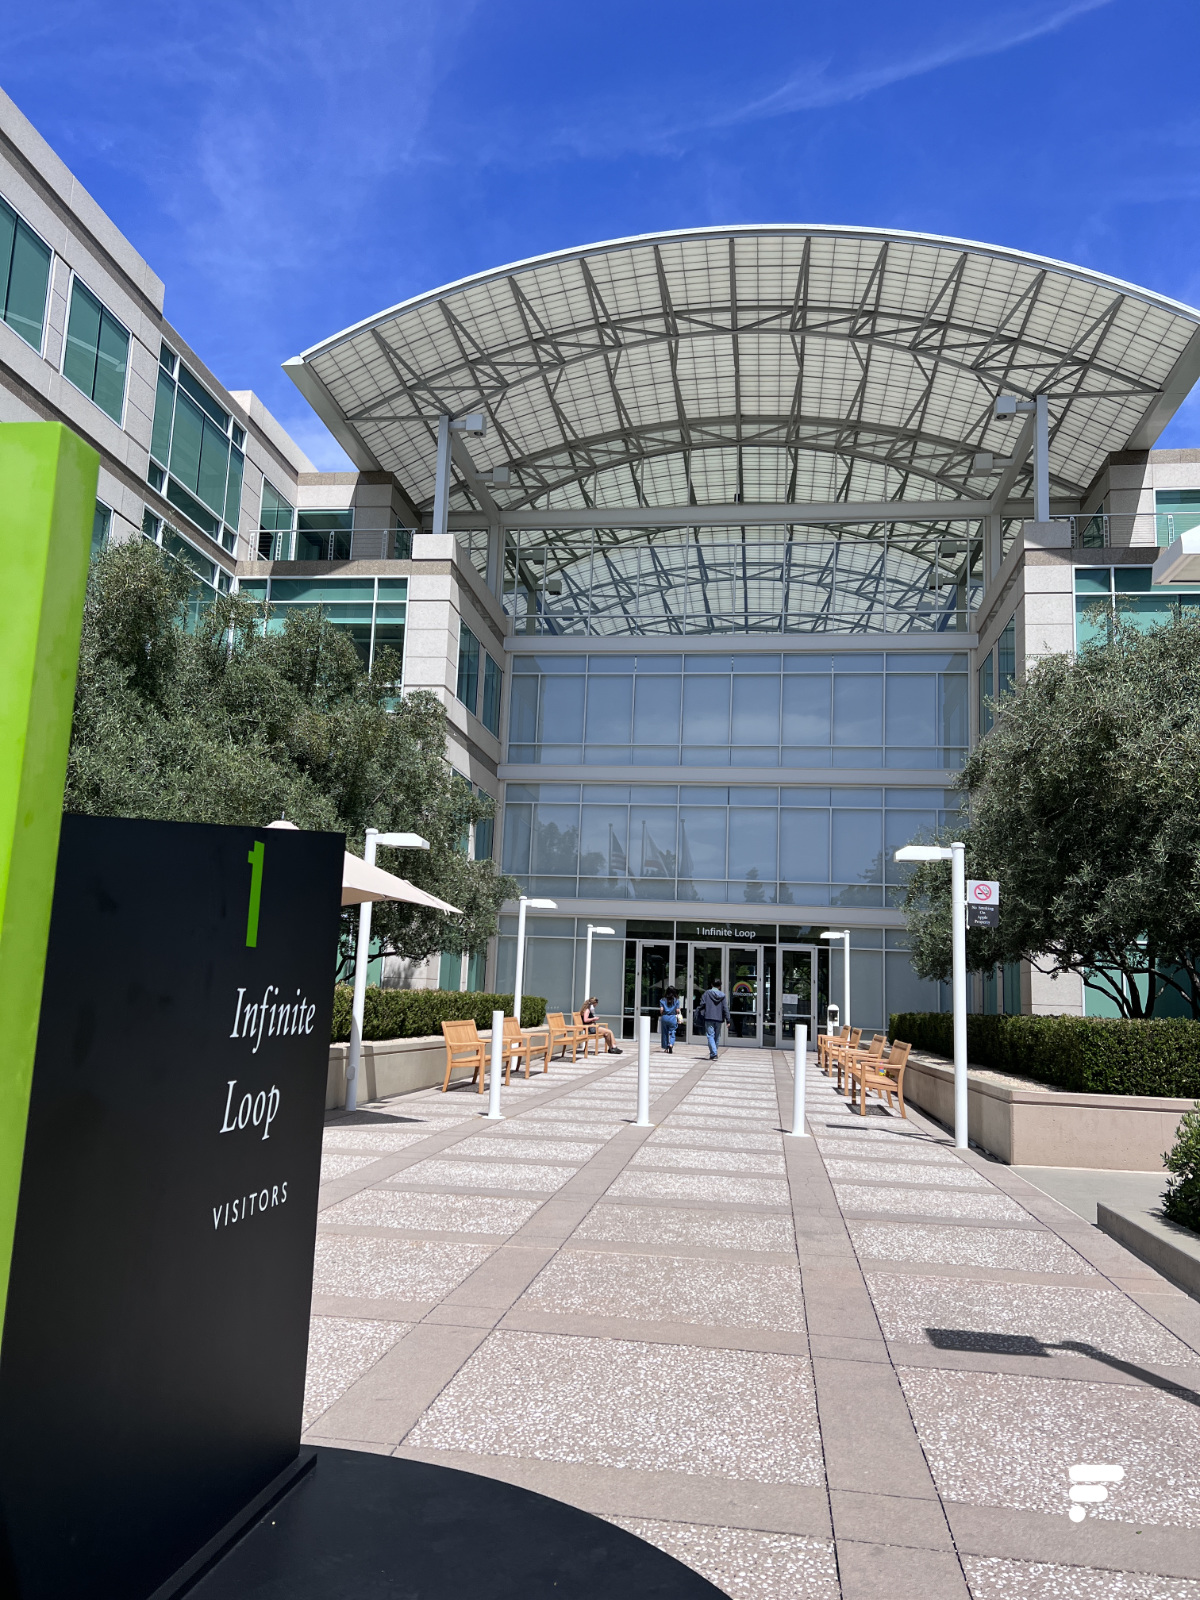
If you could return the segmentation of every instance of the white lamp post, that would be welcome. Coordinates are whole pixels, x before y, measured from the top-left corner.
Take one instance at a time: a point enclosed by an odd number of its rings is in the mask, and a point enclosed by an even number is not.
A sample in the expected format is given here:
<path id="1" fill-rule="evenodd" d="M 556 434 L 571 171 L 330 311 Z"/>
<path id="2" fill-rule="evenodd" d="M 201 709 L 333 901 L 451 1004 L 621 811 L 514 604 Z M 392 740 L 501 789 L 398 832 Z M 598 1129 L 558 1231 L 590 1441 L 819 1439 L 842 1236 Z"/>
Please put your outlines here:
<path id="1" fill-rule="evenodd" d="M 587 928 L 584 995 L 581 1003 L 585 1003 L 590 997 L 592 966 L 592 942 L 594 933 L 603 936 L 615 936 L 615 931 L 612 927 L 589 924 Z"/>
<path id="2" fill-rule="evenodd" d="M 524 895 L 519 897 L 517 944 L 513 1006 L 513 1015 L 519 1025 L 523 991 L 526 913 L 529 908 L 537 910 L 548 910 L 557 909 L 557 902 L 544 898 L 531 898 Z"/>
<path id="3" fill-rule="evenodd" d="M 965 1150 L 968 1146 L 967 1024 L 965 844 L 954 841 L 949 847 L 910 845 L 896 851 L 894 857 L 897 862 L 912 862 L 950 860 L 952 881 L 952 976 L 954 1075 L 954 1126 L 956 1147 Z"/>
<path id="4" fill-rule="evenodd" d="M 365 900 L 360 904 L 349 1056 L 347 1068 L 347 1087 L 345 1109 L 350 1112 L 356 1110 L 358 1068 L 360 1064 L 373 901 Z M 429 842 L 414 833 L 382 833 L 377 829 L 368 827 L 365 832 L 364 859 L 368 865 L 375 865 L 376 847 L 380 844 L 395 848 L 429 849 Z"/>
<path id="5" fill-rule="evenodd" d="M 824 940 L 844 940 L 844 972 L 843 995 L 843 1013 L 840 1024 L 844 1027 L 848 1027 L 850 1022 L 850 930 L 825 931 L 821 936 Z"/>

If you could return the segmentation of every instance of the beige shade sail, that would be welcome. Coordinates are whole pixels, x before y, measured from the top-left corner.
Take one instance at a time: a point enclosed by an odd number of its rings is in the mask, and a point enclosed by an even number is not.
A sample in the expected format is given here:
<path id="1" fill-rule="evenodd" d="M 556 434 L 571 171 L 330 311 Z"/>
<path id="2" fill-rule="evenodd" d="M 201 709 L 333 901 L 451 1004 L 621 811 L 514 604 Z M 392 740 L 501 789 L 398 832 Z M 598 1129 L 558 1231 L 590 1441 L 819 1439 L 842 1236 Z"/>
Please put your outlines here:
<path id="1" fill-rule="evenodd" d="M 450 914 L 462 915 L 461 910 L 419 888 L 408 881 L 387 872 L 346 851 L 344 856 L 341 904 L 345 906 L 371 901 L 388 900 L 419 905 Z M 296 825 L 281 819 L 267 825 L 271 828 L 296 829 Z"/>

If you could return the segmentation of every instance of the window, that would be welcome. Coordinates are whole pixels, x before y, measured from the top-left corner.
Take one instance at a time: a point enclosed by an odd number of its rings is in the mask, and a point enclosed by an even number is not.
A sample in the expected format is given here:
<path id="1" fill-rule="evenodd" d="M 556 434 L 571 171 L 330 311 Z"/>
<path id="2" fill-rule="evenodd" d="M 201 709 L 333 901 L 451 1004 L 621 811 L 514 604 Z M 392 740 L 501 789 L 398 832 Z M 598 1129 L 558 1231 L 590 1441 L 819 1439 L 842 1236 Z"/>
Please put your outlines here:
<path id="1" fill-rule="evenodd" d="M 994 696 L 994 654 L 990 651 L 978 669 L 978 702 L 979 736 L 983 737 L 993 726 L 993 714 L 990 703 Z"/>
<path id="2" fill-rule="evenodd" d="M 1169 621 L 1178 609 L 1190 615 L 1200 606 L 1200 591 L 1175 585 L 1153 587 L 1151 567 L 1140 564 L 1075 569 L 1075 622 L 1076 650 L 1097 643 L 1106 643 L 1112 638 L 1112 618 L 1116 614 L 1140 629 L 1147 629 Z"/>
<path id="3" fill-rule="evenodd" d="M 64 376 L 117 423 L 122 421 L 129 348 L 129 334 L 79 279 L 74 278 L 62 368 Z"/>
<path id="4" fill-rule="evenodd" d="M 41 352 L 52 252 L 5 201 L 0 200 L 0 318 L 32 347 Z"/>
<path id="5" fill-rule="evenodd" d="M 195 580 L 188 598 L 187 625 L 189 631 L 195 628 L 201 614 L 209 609 L 218 594 L 228 594 L 232 586 L 231 576 L 192 544 L 172 526 L 146 508 L 143 515 L 142 530 L 143 534 L 191 572 Z"/>
<path id="6" fill-rule="evenodd" d="M 347 578 L 328 576 L 317 578 L 296 578 L 242 579 L 239 584 L 239 594 L 267 608 L 266 632 L 282 631 L 289 612 L 321 609 L 333 626 L 346 630 L 364 666 L 371 670 L 384 650 L 394 651 L 399 663 L 394 683 L 399 694 L 404 646 L 407 588 L 407 579 L 361 577 Z"/>
<path id="7" fill-rule="evenodd" d="M 1009 621 L 1001 634 L 996 646 L 996 675 L 997 679 L 996 692 L 998 698 L 1013 691 L 1016 678 L 1015 655 L 1015 615 Z"/>
<path id="8" fill-rule="evenodd" d="M 294 560 L 350 560 L 352 547 L 353 508 L 332 511 L 304 510 L 297 511 Z"/>
<path id="9" fill-rule="evenodd" d="M 1183 533 L 1200 526 L 1200 489 L 1156 490 L 1156 538 L 1159 548 L 1168 546 Z"/>
<path id="10" fill-rule="evenodd" d="M 480 719 L 488 730 L 495 735 L 499 734 L 502 681 L 502 672 L 498 663 L 489 655 L 484 653 L 484 674 L 482 703 Z"/>
<path id="11" fill-rule="evenodd" d="M 112 510 L 97 499 L 95 508 L 91 544 L 91 555 L 93 559 L 107 547 L 111 529 Z"/>
<path id="12" fill-rule="evenodd" d="M 264 478 L 260 505 L 258 555 L 263 560 L 285 560 L 290 558 L 291 540 L 286 537 L 294 527 L 294 507 Z"/>
<path id="13" fill-rule="evenodd" d="M 244 465 L 242 429 L 166 346 L 161 352 L 152 436 L 149 482 L 193 522 L 232 554 L 236 548 Z"/>
<path id="14" fill-rule="evenodd" d="M 456 693 L 457 697 L 473 714 L 476 710 L 479 684 L 480 649 L 479 642 L 465 624 L 460 624 L 460 641 Z"/>

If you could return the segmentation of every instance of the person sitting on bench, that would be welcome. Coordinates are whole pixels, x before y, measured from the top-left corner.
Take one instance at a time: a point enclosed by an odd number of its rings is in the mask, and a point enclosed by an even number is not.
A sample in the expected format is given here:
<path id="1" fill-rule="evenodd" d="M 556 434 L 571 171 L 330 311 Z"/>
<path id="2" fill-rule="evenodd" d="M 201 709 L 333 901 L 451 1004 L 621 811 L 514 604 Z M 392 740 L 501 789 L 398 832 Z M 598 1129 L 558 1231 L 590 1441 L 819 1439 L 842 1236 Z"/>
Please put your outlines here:
<path id="1" fill-rule="evenodd" d="M 599 1039 L 605 1041 L 609 1053 L 624 1053 L 621 1049 L 615 1045 L 615 1039 L 611 1029 L 598 1025 L 596 1008 L 598 1000 L 598 996 L 593 996 L 585 1001 L 580 1014 L 581 1020 L 584 1024 L 595 1028 Z"/>

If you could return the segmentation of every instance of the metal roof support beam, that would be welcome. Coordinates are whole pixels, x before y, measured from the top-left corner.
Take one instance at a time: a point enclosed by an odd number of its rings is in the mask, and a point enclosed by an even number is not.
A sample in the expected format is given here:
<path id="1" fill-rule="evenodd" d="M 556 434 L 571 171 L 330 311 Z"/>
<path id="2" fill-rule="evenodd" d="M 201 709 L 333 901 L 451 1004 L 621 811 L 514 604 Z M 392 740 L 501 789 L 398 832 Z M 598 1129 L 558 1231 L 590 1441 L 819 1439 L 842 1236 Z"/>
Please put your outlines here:
<path id="1" fill-rule="evenodd" d="M 778 503 L 718 505 L 568 507 L 511 510 L 497 509 L 500 524 L 507 529 L 561 531 L 573 529 L 734 528 L 761 526 L 977 521 L 992 515 L 1029 519 L 1034 508 L 1028 499 L 1001 503 L 993 499 L 816 503 Z M 489 525 L 491 512 L 453 512 L 448 516 L 451 531 L 482 529 Z M 1051 509 L 1063 515 L 1078 512 L 1077 501 L 1055 501 Z"/>

